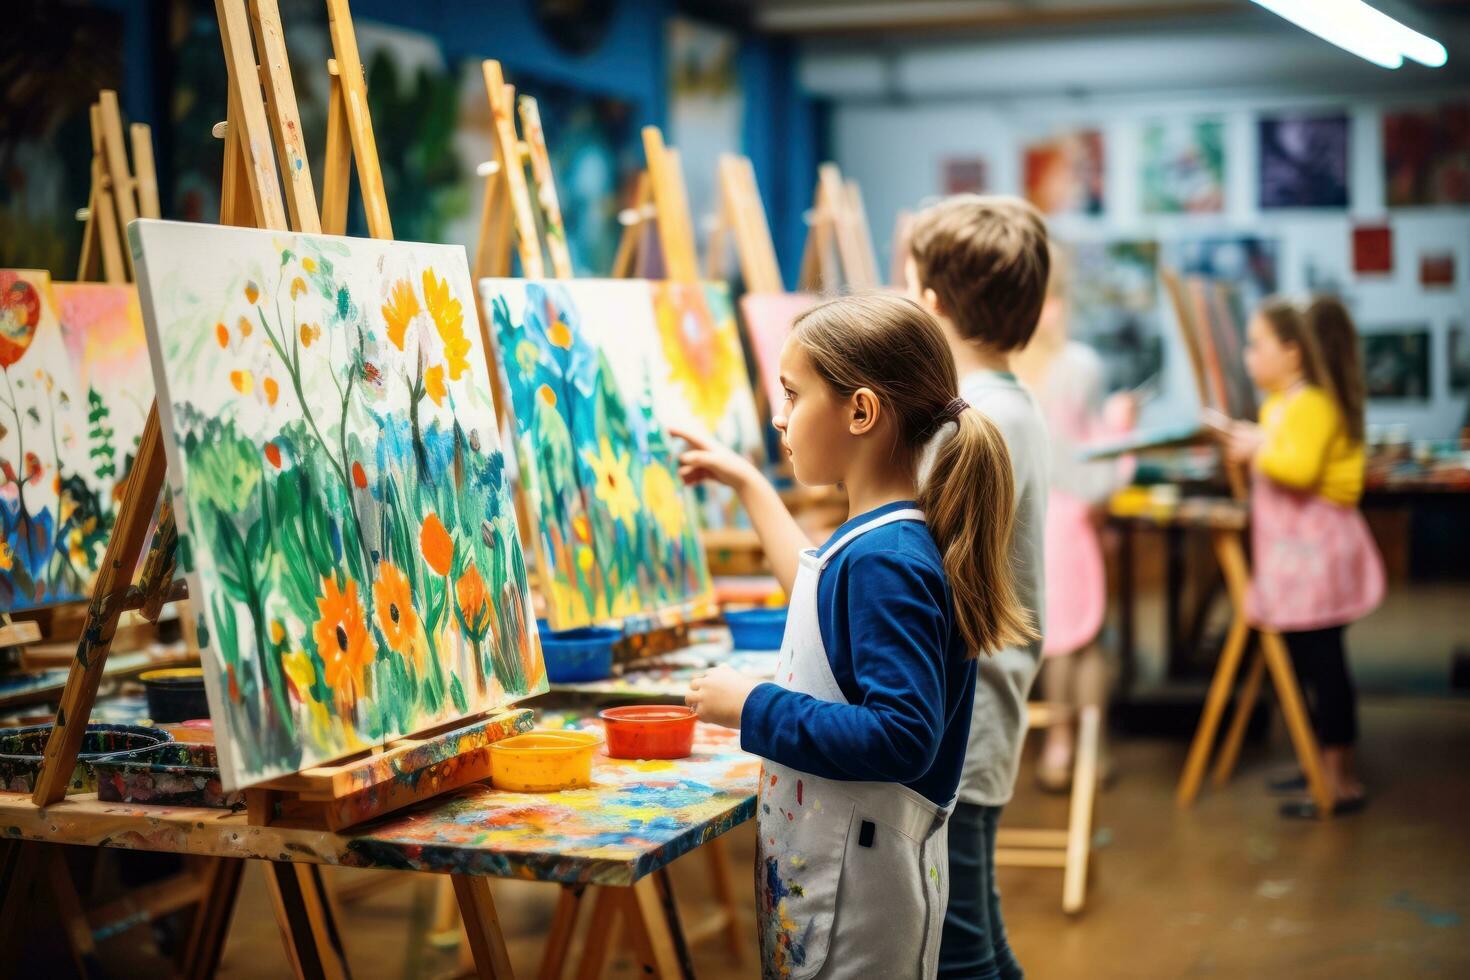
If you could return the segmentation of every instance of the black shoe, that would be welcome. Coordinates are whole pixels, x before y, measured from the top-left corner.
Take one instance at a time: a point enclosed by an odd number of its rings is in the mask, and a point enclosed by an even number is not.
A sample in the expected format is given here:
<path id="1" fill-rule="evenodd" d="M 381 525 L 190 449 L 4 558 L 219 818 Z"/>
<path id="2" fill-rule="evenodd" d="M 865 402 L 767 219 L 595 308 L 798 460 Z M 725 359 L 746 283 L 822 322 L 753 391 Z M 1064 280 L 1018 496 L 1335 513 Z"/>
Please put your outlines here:
<path id="1" fill-rule="evenodd" d="M 1271 777 L 1266 782 L 1268 792 L 1274 795 L 1305 793 L 1308 789 L 1307 781 L 1302 772 L 1298 771 L 1291 775 Z"/>
<path id="2" fill-rule="evenodd" d="M 1312 820 L 1320 818 L 1320 810 L 1314 800 L 1294 800 L 1282 803 L 1279 808 L 1280 815 L 1287 818 Z M 1366 795 L 1337 800 L 1332 807 L 1331 816 L 1343 816 L 1359 812 L 1366 808 L 1367 802 Z"/>

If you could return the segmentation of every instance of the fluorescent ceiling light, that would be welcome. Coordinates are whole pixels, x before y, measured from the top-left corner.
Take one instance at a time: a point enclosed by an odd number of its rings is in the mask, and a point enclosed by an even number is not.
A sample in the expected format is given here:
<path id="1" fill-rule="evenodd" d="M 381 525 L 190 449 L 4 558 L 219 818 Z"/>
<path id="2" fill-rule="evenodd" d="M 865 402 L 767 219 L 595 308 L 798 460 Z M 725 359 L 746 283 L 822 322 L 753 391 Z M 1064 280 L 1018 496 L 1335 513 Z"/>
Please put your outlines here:
<path id="1" fill-rule="evenodd" d="M 1394 70 L 1401 66 L 1405 56 L 1430 67 L 1440 67 L 1447 62 L 1447 52 L 1442 44 L 1410 28 L 1361 0 L 1253 0 L 1259 5 L 1328 41 L 1381 67 Z"/>

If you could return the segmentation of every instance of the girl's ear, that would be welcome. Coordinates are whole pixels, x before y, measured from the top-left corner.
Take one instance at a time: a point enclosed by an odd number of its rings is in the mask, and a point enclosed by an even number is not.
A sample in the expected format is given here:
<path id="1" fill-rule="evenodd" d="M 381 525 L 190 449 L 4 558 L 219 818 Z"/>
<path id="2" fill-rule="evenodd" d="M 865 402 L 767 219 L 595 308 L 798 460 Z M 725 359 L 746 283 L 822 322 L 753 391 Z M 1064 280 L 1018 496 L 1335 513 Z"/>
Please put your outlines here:
<path id="1" fill-rule="evenodd" d="M 862 387 L 855 390 L 849 397 L 849 409 L 850 413 L 849 432 L 855 436 L 865 435 L 875 430 L 878 423 L 881 411 L 880 403 L 875 393 L 870 388 Z"/>

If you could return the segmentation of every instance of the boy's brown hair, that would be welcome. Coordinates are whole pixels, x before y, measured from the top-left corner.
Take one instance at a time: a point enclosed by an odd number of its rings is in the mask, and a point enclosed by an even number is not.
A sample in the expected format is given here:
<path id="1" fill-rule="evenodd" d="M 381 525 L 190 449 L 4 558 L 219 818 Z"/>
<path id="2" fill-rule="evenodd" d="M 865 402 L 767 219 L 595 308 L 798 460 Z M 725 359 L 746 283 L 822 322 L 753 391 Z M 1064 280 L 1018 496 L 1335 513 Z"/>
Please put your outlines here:
<path id="1" fill-rule="evenodd" d="M 1005 352 L 1025 348 L 1036 328 L 1046 294 L 1050 268 L 1048 237 L 1044 220 L 1037 208 L 1014 196 L 955 195 L 923 211 L 914 222 L 909 250 L 915 261 L 920 288 L 934 289 L 946 314 L 962 338 Z"/>

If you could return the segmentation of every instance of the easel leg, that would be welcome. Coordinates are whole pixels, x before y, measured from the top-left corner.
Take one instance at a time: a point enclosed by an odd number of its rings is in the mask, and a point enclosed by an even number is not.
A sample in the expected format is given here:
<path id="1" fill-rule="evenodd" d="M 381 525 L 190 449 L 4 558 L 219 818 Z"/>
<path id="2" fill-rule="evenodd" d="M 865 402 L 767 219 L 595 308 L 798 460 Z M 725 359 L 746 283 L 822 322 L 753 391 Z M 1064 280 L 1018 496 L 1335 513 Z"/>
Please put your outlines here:
<path id="1" fill-rule="evenodd" d="M 1070 915 L 1080 912 L 1084 904 L 1089 864 L 1095 794 L 1099 776 L 1098 767 L 1101 733 L 1101 710 L 1094 705 L 1081 710 L 1078 726 L 1078 739 L 1070 802 L 1063 890 L 1063 910 Z"/>
<path id="2" fill-rule="evenodd" d="M 1278 632 L 1262 630 L 1260 637 L 1263 658 L 1271 674 L 1277 697 L 1280 703 L 1300 766 L 1320 815 L 1324 817 L 1331 815 L 1333 802 L 1322 768 L 1318 744 L 1309 719 L 1284 642 Z"/>
<path id="3" fill-rule="evenodd" d="M 577 974 L 578 980 L 598 980 L 604 971 L 618 913 L 622 904 L 621 890 L 608 887 L 596 887 L 592 913 Z"/>
<path id="4" fill-rule="evenodd" d="M 514 976 L 488 882 L 486 877 L 456 874 L 451 876 L 479 977 L 509 980 Z"/>
<path id="5" fill-rule="evenodd" d="M 245 864 L 244 859 L 214 858 L 203 871 L 205 898 L 196 911 L 182 965 L 182 976 L 188 980 L 204 980 L 216 974 L 227 935 Z"/>
<path id="6" fill-rule="evenodd" d="M 671 980 L 677 977 L 692 978 L 692 967 L 689 962 L 676 915 L 671 915 L 673 900 L 666 877 L 661 888 L 654 875 L 641 879 L 630 888 L 622 889 L 627 919 L 628 931 L 643 974 Z"/>
<path id="7" fill-rule="evenodd" d="M 283 862 L 267 862 L 266 867 L 274 909 L 289 959 L 297 976 L 311 980 L 348 980 L 350 973 L 338 932 L 325 897 L 319 869 L 313 865 L 299 865 Z"/>
<path id="8" fill-rule="evenodd" d="M 1213 784 L 1218 788 L 1226 785 L 1234 771 L 1247 727 L 1258 699 L 1265 666 L 1263 655 L 1258 649 L 1252 657 L 1243 685 L 1237 697 L 1237 705 L 1218 757 L 1213 775 Z"/>
<path id="9" fill-rule="evenodd" d="M 1226 703 L 1230 695 L 1250 630 L 1241 610 L 1237 608 L 1222 653 L 1209 689 L 1201 718 L 1189 751 L 1184 770 L 1176 794 L 1176 804 L 1185 808 L 1193 803 L 1197 795 Z"/>
<path id="10" fill-rule="evenodd" d="M 586 886 L 580 885 L 563 885 L 560 889 L 557 906 L 554 914 L 538 974 L 539 980 L 560 980 L 575 929 Z"/>
<path id="11" fill-rule="evenodd" d="M 97 957 L 91 926 L 75 886 L 62 845 L 46 845 L 42 863 L 48 881 L 51 900 L 65 931 L 76 971 L 80 977 L 102 976 L 106 973 Z"/>
<path id="12" fill-rule="evenodd" d="M 0 949 L 13 950 L 21 948 L 21 939 L 29 919 L 29 910 L 34 906 L 33 897 L 44 845 L 21 840 L 0 841 Z M 0 957 L 0 977 L 10 977 L 18 964 L 13 956 Z"/>
<path id="13" fill-rule="evenodd" d="M 724 837 L 718 837 L 703 845 L 707 855 L 713 890 L 726 918 L 724 933 L 731 964 L 741 964 L 743 948 L 738 904 L 735 898 L 732 880 L 729 852 Z"/>

